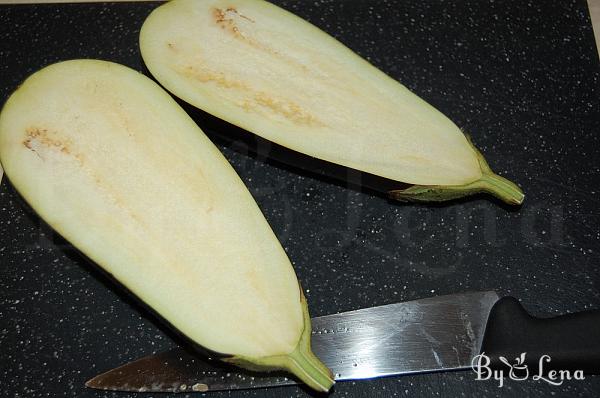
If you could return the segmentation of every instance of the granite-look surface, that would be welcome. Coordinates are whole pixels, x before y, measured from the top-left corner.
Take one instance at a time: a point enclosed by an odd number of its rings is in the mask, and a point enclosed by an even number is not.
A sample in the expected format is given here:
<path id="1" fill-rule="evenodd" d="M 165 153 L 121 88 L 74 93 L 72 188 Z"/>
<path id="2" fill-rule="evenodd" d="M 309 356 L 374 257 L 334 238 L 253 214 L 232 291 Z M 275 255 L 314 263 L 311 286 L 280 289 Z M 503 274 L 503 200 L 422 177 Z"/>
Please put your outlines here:
<path id="1" fill-rule="evenodd" d="M 347 0 L 294 1 L 276 1 L 327 31 L 447 114 L 472 136 L 495 170 L 520 184 L 528 196 L 522 208 L 510 210 L 482 197 L 441 206 L 415 206 L 389 202 L 385 197 L 266 159 L 263 155 L 247 155 L 247 141 L 222 138 L 243 133 L 198 111 L 191 111 L 192 117 L 214 138 L 254 195 L 294 263 L 306 292 L 312 316 L 455 292 L 490 289 L 517 296 L 534 315 L 555 315 L 600 307 L 600 135 L 599 66 L 585 1 L 457 0 Z M 176 345 L 171 334 L 155 323 L 146 312 L 37 219 L 5 179 L 0 190 L 0 395 L 8 397 L 136 397 L 142 395 L 110 393 L 84 389 L 84 380 L 131 359 Z M 74 58 L 102 58 L 144 71 L 137 44 L 138 30 L 155 3 L 0 6 L 0 99 L 2 103 L 27 75 L 52 62 Z M 599 396 L 600 376 L 553 386 L 540 381 L 510 382 L 500 389 L 494 381 L 475 381 L 471 371 L 338 383 L 332 397 L 455 396 L 547 397 L 552 396 Z M 310 394 L 301 387 L 210 394 L 215 397 L 302 397 Z"/>

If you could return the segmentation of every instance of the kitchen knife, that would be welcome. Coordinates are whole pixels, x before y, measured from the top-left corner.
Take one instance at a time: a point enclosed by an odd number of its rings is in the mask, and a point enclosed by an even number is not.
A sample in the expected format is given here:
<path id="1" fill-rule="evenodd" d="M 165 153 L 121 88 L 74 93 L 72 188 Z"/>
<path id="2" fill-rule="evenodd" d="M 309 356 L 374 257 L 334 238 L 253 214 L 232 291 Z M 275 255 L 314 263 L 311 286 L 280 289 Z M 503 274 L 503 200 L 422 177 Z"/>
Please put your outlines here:
<path id="1" fill-rule="evenodd" d="M 490 367 L 506 366 L 500 358 L 515 358 L 526 352 L 525 361 L 518 364 L 537 367 L 542 356 L 549 355 L 552 361 L 546 364 L 547 368 L 582 370 L 588 373 L 597 373 L 600 369 L 600 309 L 546 319 L 533 318 L 523 309 L 515 298 L 500 298 L 494 291 L 448 295 L 370 308 L 313 318 L 312 350 L 333 372 L 337 381 L 364 379 L 386 376 L 439 371 L 470 369 L 474 358 L 483 351 L 490 359 Z M 229 366 L 217 360 L 203 357 L 189 349 L 175 348 L 168 351 L 139 359 L 97 376 L 87 382 L 86 387 L 107 390 L 149 392 L 197 392 L 258 388 L 297 384 L 296 380 L 283 373 L 255 373 Z"/>

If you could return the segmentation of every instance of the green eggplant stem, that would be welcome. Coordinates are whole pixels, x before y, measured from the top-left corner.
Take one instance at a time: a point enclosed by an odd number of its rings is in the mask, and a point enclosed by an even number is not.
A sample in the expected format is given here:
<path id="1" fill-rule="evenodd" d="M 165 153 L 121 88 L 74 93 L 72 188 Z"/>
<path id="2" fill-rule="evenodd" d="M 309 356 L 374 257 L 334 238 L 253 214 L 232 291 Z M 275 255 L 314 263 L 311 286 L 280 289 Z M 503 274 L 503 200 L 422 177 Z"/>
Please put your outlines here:
<path id="1" fill-rule="evenodd" d="M 311 347 L 311 340 L 312 330 L 311 321 L 307 306 L 306 300 L 302 291 L 300 289 L 303 309 L 304 329 L 298 344 L 295 350 L 285 358 L 286 365 L 285 368 L 296 376 L 315 391 L 328 392 L 334 383 L 333 374 L 313 353 Z"/>
<path id="2" fill-rule="evenodd" d="M 223 361 L 254 371 L 283 370 L 287 371 L 293 374 L 305 384 L 316 391 L 325 392 L 329 391 L 335 382 L 331 371 L 312 353 L 311 346 L 311 336 L 312 332 L 311 323 L 306 301 L 303 294 L 301 292 L 301 298 L 303 310 L 304 324 L 304 329 L 295 350 L 288 354 L 259 358 L 247 358 L 238 356 L 229 358 L 224 358 Z"/>
<path id="3" fill-rule="evenodd" d="M 486 192 L 491 194 L 502 200 L 506 203 L 513 205 L 519 205 L 523 203 L 524 195 L 521 189 L 517 185 L 505 178 L 493 173 L 488 174 L 484 174 L 478 183 L 481 187 L 482 192 Z"/>
<path id="4" fill-rule="evenodd" d="M 482 175 L 480 179 L 470 183 L 462 185 L 415 185 L 403 190 L 394 190 L 389 192 L 389 196 L 393 199 L 400 201 L 417 202 L 438 202 L 456 199 L 479 193 L 488 193 L 496 197 L 506 203 L 512 205 L 521 205 L 524 199 L 524 195 L 521 189 L 517 185 L 505 178 L 498 175 L 493 172 L 482 155 L 467 137 L 469 143 L 477 156 Z"/>
<path id="5" fill-rule="evenodd" d="M 334 384 L 332 372 L 309 350 L 304 350 L 299 347 L 288 356 L 289 360 L 287 369 L 294 374 L 310 387 L 318 391 L 327 392 Z"/>

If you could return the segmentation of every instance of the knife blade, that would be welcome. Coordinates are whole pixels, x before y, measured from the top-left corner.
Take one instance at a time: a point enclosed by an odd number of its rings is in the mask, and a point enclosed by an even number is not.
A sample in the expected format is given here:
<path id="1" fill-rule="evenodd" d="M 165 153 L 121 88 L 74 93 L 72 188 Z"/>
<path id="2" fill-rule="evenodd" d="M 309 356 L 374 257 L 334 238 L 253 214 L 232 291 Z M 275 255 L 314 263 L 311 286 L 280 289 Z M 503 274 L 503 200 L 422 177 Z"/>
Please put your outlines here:
<path id="1" fill-rule="evenodd" d="M 467 369 L 473 366 L 473 360 L 485 355 L 487 369 L 503 368 L 507 372 L 513 372 L 509 359 L 516 358 L 515 369 L 556 370 L 561 371 L 570 370 L 595 374 L 600 374 L 600 310 L 591 310 L 543 319 L 531 316 L 514 297 L 500 298 L 493 290 L 442 296 L 318 317 L 313 319 L 312 343 L 314 353 L 333 371 L 336 381 L 366 379 L 393 375 Z M 87 387 L 106 390 L 152 392 L 199 392 L 270 387 L 298 384 L 283 373 L 254 373 L 230 366 L 182 348 L 174 349 L 139 359 L 97 376 L 86 383 Z"/>
<path id="2" fill-rule="evenodd" d="M 462 369 L 470 368 L 473 357 L 479 353 L 488 316 L 492 307 L 500 299 L 494 291 L 486 291 L 442 296 L 370 308 L 313 318 L 312 346 L 314 352 L 334 373 L 336 381 L 363 379 L 402 374 Z M 97 376 L 87 382 L 86 387 L 117 391 L 162 392 L 182 392 L 245 389 L 297 384 L 296 380 L 282 373 L 254 373 L 241 369 L 228 366 L 217 360 L 209 360 L 183 348 L 175 348 L 168 351 L 139 359 Z"/>

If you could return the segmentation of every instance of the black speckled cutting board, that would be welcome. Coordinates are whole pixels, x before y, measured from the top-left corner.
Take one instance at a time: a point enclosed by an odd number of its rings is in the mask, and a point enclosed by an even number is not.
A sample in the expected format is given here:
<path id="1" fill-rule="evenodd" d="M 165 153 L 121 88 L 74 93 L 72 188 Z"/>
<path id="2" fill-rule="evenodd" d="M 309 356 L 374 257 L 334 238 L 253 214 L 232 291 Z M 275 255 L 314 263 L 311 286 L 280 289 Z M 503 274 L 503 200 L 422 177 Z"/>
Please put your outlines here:
<path id="1" fill-rule="evenodd" d="M 337 181 L 265 157 L 271 147 L 199 111 L 189 111 L 223 151 L 249 187 L 293 261 L 306 292 L 313 316 L 449 293 L 489 289 L 519 297 L 534 315 L 554 315 L 600 307 L 600 138 L 599 64 L 585 0 L 569 1 L 475 0 L 283 0 L 275 2 L 320 26 L 444 112 L 470 134 L 496 171 L 519 183 L 528 196 L 522 208 L 511 210 L 483 197 L 437 206 L 416 206 L 389 202 L 384 196 L 359 188 L 360 176 L 349 170 Z M 7 397 L 128 397 L 136 394 L 106 393 L 83 388 L 84 380 L 131 359 L 176 345 L 174 337 L 36 217 L 4 178 L 0 190 L 0 396 Z M 139 27 L 157 3 L 60 4 L 56 5 L 0 6 L 0 99 L 2 103 L 27 75 L 52 62 L 73 58 L 99 58 L 119 62 L 144 72 L 137 42 Z M 553 386 L 540 381 L 510 382 L 500 389 L 494 381 L 475 381 L 471 371 L 338 383 L 332 397 L 453 396 L 600 396 L 600 376 Z M 210 394 L 215 397 L 302 397 L 310 394 L 301 387 Z"/>

